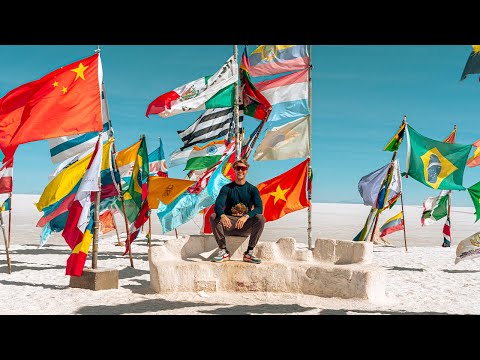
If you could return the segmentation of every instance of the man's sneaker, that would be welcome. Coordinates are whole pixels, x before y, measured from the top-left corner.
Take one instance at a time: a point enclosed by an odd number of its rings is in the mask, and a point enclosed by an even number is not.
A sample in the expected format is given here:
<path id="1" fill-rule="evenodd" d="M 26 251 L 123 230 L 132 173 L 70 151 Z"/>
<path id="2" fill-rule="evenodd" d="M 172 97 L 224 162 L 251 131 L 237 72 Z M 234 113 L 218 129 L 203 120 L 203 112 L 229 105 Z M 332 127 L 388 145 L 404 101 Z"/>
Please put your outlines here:
<path id="1" fill-rule="evenodd" d="M 246 262 L 254 263 L 256 264 L 260 264 L 262 260 L 258 258 L 254 255 L 253 256 L 253 251 L 248 251 L 250 252 L 245 252 L 243 257 L 243 261 Z"/>
<path id="2" fill-rule="evenodd" d="M 221 249 L 216 256 L 212 258 L 212 261 L 215 262 L 221 262 L 225 261 L 230 260 L 230 256 L 227 250 L 225 249 Z"/>

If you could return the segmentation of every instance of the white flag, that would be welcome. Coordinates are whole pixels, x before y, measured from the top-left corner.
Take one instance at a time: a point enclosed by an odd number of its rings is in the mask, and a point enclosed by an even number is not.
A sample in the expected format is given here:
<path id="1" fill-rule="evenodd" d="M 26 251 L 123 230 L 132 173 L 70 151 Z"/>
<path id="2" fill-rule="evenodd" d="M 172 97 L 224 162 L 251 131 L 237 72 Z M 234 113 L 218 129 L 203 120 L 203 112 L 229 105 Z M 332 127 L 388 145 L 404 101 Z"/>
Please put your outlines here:
<path id="1" fill-rule="evenodd" d="M 260 161 L 269 160 L 283 160 L 293 158 L 303 158 L 309 156 L 310 152 L 310 141 L 308 132 L 310 117 L 306 116 L 278 127 L 273 128 L 267 132 L 264 138 L 258 146 L 254 154 L 254 160 Z"/>

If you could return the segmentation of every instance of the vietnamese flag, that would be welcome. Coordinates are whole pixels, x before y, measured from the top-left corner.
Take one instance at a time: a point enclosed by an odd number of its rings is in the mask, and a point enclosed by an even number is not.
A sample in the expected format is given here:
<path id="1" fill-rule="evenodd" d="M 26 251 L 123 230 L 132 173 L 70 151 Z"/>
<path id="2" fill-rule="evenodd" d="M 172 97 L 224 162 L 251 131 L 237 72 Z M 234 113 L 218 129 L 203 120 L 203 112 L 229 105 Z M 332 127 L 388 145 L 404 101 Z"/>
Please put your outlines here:
<path id="1" fill-rule="evenodd" d="M 263 215 L 265 216 L 266 222 L 276 220 L 287 214 L 310 206 L 310 202 L 306 198 L 306 182 L 309 163 L 309 157 L 303 162 L 284 173 L 276 177 L 257 185 L 263 204 Z"/>
<path id="2" fill-rule="evenodd" d="M 102 120 L 101 101 L 102 65 L 98 52 L 89 57 L 64 66 L 50 73 L 39 79 L 20 86 L 7 93 L 0 101 L 0 148 L 7 158 L 12 157 L 18 145 L 34 141 L 70 135 L 103 130 Z"/>

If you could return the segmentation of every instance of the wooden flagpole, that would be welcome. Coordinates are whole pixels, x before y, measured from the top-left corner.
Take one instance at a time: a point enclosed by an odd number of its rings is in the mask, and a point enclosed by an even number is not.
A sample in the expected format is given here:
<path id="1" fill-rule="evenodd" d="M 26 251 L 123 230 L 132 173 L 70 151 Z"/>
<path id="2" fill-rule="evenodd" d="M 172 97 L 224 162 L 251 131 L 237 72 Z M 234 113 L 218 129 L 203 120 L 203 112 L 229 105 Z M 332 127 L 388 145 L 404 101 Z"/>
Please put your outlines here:
<path id="1" fill-rule="evenodd" d="M 11 223 L 12 217 L 11 213 L 12 209 L 12 199 L 13 195 L 12 192 L 9 193 L 10 203 L 9 217 L 8 222 L 8 248 L 10 248 L 11 238 Z"/>
<path id="2" fill-rule="evenodd" d="M 393 153 L 389 168 L 387 172 L 386 176 L 382 182 L 381 186 L 380 186 L 376 201 L 376 203 L 378 203 L 379 197 L 383 186 L 391 174 L 393 170 L 393 166 L 398 150 L 398 149 L 393 152 Z M 374 237 L 379 217 L 380 214 L 383 209 L 377 209 L 376 213 L 375 217 L 376 216 L 373 229 L 371 234 L 370 241 L 373 242 Z M 388 192 L 388 188 L 387 186 L 385 197 L 385 201 L 387 200 Z M 404 115 L 403 121 L 401 126 L 400 127 L 405 123 L 406 123 L 406 115 Z M 403 205 L 402 208 L 403 210 Z"/>
<path id="3" fill-rule="evenodd" d="M 112 129 L 113 129 L 109 113 L 108 103 L 107 98 L 105 86 L 103 82 L 102 83 L 102 90 L 105 100 L 105 105 L 107 117 L 107 121 L 108 121 L 111 134 L 113 137 Z M 113 144 L 114 160 L 115 171 L 119 172 L 118 171 L 118 166 L 116 160 L 116 156 L 117 152 L 116 149 L 115 140 L 114 139 Z M 125 214 L 124 200 L 122 191 L 121 187 L 121 183 L 117 185 L 120 187 L 119 192 L 119 196 L 122 204 L 122 208 Z M 116 246 L 124 246 L 124 243 L 120 241 L 120 237 L 118 235 L 117 239 L 118 239 Z M 127 238 L 128 236 L 128 224 L 127 220 L 125 221 L 126 225 L 127 233 Z M 118 229 L 117 232 L 118 234 Z"/>
<path id="4" fill-rule="evenodd" d="M 447 218 L 450 223 L 450 248 L 452 244 L 451 227 L 450 215 L 451 211 L 451 189 L 448 193 L 448 211 Z"/>
<path id="5" fill-rule="evenodd" d="M 408 251 L 407 247 L 406 236 L 405 216 L 403 202 L 403 190 L 402 188 L 402 192 L 400 196 L 402 211 L 403 225 L 404 225 L 403 229 L 404 235 L 404 239 L 406 253 Z"/>
<path id="6" fill-rule="evenodd" d="M 152 231 L 151 231 L 152 229 L 151 218 L 149 215 L 149 228 L 147 240 L 148 242 L 148 246 L 150 249 L 151 245 L 151 237 Z"/>
<path id="7" fill-rule="evenodd" d="M 99 223 L 100 204 L 101 196 L 101 176 L 99 176 L 97 180 L 99 190 L 95 193 L 94 210 L 94 221 L 92 245 L 92 269 L 97 269 L 98 249 Z M 102 145 L 101 138 L 102 134 L 100 132 L 98 141 L 99 145 L 97 151 L 103 151 L 103 147 Z"/>
<path id="8" fill-rule="evenodd" d="M 115 245 L 121 244 L 123 247 L 124 243 L 121 242 L 117 226 L 113 212 L 112 214 L 112 218 L 114 225 L 117 237 L 117 244 Z"/>
<path id="9" fill-rule="evenodd" d="M 309 145 L 309 154 L 310 162 L 309 160 L 307 183 L 312 177 L 312 160 L 312 132 L 311 128 L 312 124 L 312 79 L 311 75 L 312 67 L 312 47 L 313 46 L 309 45 L 309 60 L 308 83 L 308 95 L 309 117 L 308 127 Z M 311 202 L 312 196 L 312 186 L 307 186 L 307 197 L 309 202 L 308 213 L 307 237 L 308 241 L 308 247 L 311 251 L 313 248 L 313 241 L 311 236 L 312 224 L 311 220 L 312 218 L 312 206 Z"/>
<path id="10" fill-rule="evenodd" d="M 0 211 L 0 226 L 2 229 L 5 244 L 6 256 L 7 260 L 8 274 L 12 273 L 11 272 L 11 264 L 10 259 L 8 246 L 6 233 L 5 232 L 5 228 L 3 218 L 2 211 Z"/>

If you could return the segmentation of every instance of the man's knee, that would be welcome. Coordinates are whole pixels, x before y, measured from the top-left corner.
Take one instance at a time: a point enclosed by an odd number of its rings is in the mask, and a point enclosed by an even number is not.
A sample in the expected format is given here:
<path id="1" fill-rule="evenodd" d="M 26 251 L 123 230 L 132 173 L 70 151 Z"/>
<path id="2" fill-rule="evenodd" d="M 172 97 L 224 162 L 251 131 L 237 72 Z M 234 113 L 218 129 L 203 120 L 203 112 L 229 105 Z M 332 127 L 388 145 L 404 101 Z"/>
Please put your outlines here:
<path id="1" fill-rule="evenodd" d="M 255 218 L 256 222 L 260 223 L 263 226 L 264 225 L 266 221 L 264 215 L 262 214 L 259 214 L 255 215 Z"/>
<path id="2" fill-rule="evenodd" d="M 214 211 L 210 216 L 210 220 L 211 222 L 215 221 L 216 217 L 216 213 Z"/>

